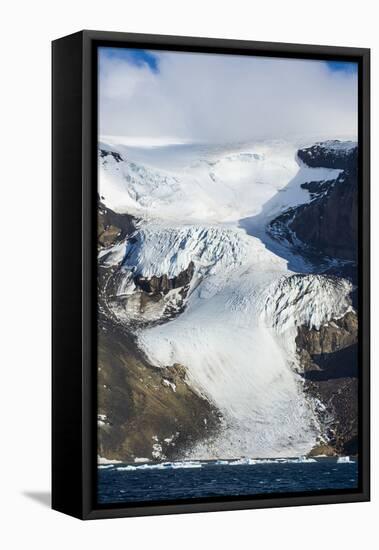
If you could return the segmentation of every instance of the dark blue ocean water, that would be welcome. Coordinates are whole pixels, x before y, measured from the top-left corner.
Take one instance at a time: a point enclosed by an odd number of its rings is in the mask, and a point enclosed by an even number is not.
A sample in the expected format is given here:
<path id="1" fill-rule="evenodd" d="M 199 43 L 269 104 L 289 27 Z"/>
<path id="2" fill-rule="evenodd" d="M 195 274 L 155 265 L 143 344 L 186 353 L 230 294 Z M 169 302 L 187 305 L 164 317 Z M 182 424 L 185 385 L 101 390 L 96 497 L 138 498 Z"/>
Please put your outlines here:
<path id="1" fill-rule="evenodd" d="M 173 467 L 169 465 L 157 468 L 139 466 L 135 469 L 120 464 L 100 467 L 98 471 L 98 502 L 104 504 L 128 502 L 158 501 L 223 496 L 245 496 L 271 493 L 315 491 L 330 489 L 353 489 L 357 487 L 358 479 L 358 469 L 356 461 L 340 463 L 335 459 L 319 459 L 314 462 L 274 462 L 234 465 L 230 464 L 203 463 L 194 467 Z"/>

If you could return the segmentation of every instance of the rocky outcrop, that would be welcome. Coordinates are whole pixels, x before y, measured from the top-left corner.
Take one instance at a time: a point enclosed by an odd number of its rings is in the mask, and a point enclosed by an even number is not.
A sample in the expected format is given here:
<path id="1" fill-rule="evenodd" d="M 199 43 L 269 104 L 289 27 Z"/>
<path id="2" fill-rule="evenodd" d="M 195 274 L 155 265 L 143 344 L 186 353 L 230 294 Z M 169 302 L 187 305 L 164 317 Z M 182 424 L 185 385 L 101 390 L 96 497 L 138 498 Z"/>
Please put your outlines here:
<path id="1" fill-rule="evenodd" d="M 320 400 L 323 409 L 318 412 L 319 418 L 323 431 L 323 436 L 327 440 L 329 449 L 333 449 L 334 455 L 356 455 L 358 452 L 358 379 L 355 377 L 344 377 L 346 378 L 324 380 L 319 382 L 311 381 L 307 382 L 307 388 L 310 394 Z"/>
<path id="2" fill-rule="evenodd" d="M 343 142 L 339 140 L 332 140 L 328 141 L 317 143 L 312 146 L 298 150 L 298 158 L 308 166 L 313 167 L 322 167 L 334 169 L 351 170 L 356 170 L 358 158 L 358 150 L 356 142 Z"/>
<path id="3" fill-rule="evenodd" d="M 306 252 L 320 257 L 328 256 L 345 260 L 357 261 L 358 209 L 358 189 L 357 166 L 358 148 L 354 145 L 336 141 L 318 144 L 298 151 L 298 157 L 306 164 L 311 167 L 337 168 L 344 171 L 333 181 L 313 181 L 302 184 L 302 188 L 309 190 L 312 201 L 288 210 L 270 222 L 267 230 L 274 238 L 283 239 L 298 247 L 303 245 Z"/>
<path id="4" fill-rule="evenodd" d="M 328 180 L 322 180 L 320 181 L 314 181 L 306 182 L 300 185 L 300 187 L 306 190 L 310 193 L 312 199 L 313 199 L 323 194 L 329 190 L 331 182 Z"/>
<path id="5" fill-rule="evenodd" d="M 110 156 L 117 162 L 123 162 L 124 160 L 122 156 L 117 152 L 115 151 L 111 151 L 104 149 L 101 148 L 99 151 L 100 156 L 103 160 L 104 159 L 109 156 Z"/>
<path id="6" fill-rule="evenodd" d="M 315 446 L 308 454 L 309 457 L 313 457 L 322 456 L 332 457 L 336 455 L 335 449 L 330 445 L 324 443 L 320 443 Z"/>
<path id="7" fill-rule="evenodd" d="M 319 330 L 313 329 L 303 326 L 299 327 L 296 339 L 297 349 L 308 353 L 310 356 L 328 354 L 332 353 L 352 345 L 357 342 L 358 322 L 356 312 L 351 311 L 345 314 L 342 318 L 331 321 L 327 325 L 321 326 Z"/>
<path id="8" fill-rule="evenodd" d="M 194 272 L 194 263 L 191 261 L 186 269 L 179 273 L 176 277 L 170 278 L 165 274 L 158 276 L 152 276 L 151 278 L 147 278 L 140 275 L 134 276 L 134 281 L 137 287 L 150 294 L 166 294 L 171 290 L 179 288 L 187 289 L 192 279 Z"/>
<path id="9" fill-rule="evenodd" d="M 99 280 L 103 281 L 99 286 L 99 291 L 104 297 L 111 316 L 129 326 L 131 331 L 138 326 L 147 326 L 152 323 L 158 323 L 174 318 L 183 311 L 189 291 L 194 271 L 194 265 L 191 261 L 187 268 L 174 277 L 170 278 L 165 274 L 161 276 L 144 277 L 140 275 L 134 275 L 132 270 L 125 269 L 120 263 L 109 270 L 103 262 Z"/>
<path id="10" fill-rule="evenodd" d="M 133 217 L 127 214 L 119 214 L 106 207 L 100 200 L 98 206 L 97 226 L 98 238 L 98 248 L 99 250 L 110 247 L 124 239 L 125 237 L 133 232 L 135 228 Z"/>
<path id="11" fill-rule="evenodd" d="M 289 224 L 289 229 L 295 234 L 298 239 L 322 255 L 355 261 L 357 257 L 358 211 L 357 171 L 352 171 L 341 174 L 325 194 L 306 204 L 297 208 Z"/>
<path id="12" fill-rule="evenodd" d="M 296 339 L 296 343 L 305 382 L 305 390 L 317 403 L 316 411 L 322 430 L 321 443 L 314 448 L 311 454 L 356 454 L 358 450 L 358 361 L 357 339 L 358 321 L 356 312 L 348 312 L 344 317 L 332 321 L 318 330 L 304 326 L 299 327 Z"/>

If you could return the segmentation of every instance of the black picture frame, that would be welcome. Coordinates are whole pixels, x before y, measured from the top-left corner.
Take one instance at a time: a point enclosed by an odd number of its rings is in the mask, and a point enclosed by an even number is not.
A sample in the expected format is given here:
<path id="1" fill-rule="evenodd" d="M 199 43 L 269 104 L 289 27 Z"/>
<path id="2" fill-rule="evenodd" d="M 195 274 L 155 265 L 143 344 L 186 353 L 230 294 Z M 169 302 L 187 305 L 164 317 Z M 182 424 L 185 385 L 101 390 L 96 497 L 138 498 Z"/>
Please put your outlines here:
<path id="1" fill-rule="evenodd" d="M 52 70 L 53 120 L 52 127 L 53 187 L 52 208 L 53 212 L 52 373 L 52 508 L 81 519 L 89 519 L 258 508 L 368 501 L 370 496 L 370 205 L 370 49 L 258 42 L 232 40 L 135 34 L 84 30 L 52 42 Z M 353 61 L 358 63 L 359 87 L 359 227 L 359 291 L 360 297 L 359 320 L 359 405 L 360 465 L 359 486 L 357 490 L 338 490 L 321 493 L 267 495 L 153 503 L 100 506 L 96 504 L 96 332 L 96 269 L 97 139 L 97 82 L 96 48 L 100 45 L 122 45 L 136 48 L 328 60 Z"/>

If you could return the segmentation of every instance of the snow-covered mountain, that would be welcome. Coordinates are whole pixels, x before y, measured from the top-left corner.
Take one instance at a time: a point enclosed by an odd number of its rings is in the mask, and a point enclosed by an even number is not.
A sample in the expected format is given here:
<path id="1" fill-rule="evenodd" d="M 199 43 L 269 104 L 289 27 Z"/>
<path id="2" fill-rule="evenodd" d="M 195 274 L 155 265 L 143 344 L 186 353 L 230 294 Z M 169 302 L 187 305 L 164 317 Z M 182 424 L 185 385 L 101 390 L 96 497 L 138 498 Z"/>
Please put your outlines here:
<path id="1" fill-rule="evenodd" d="M 151 149 L 116 146 L 101 142 L 99 150 L 99 192 L 104 203 L 115 212 L 125 212 L 140 217 L 157 218 L 166 221 L 184 221 L 196 223 L 219 223 L 236 222 L 240 219 L 259 214 L 264 206 L 279 193 L 284 194 L 276 205 L 278 209 L 306 202 L 309 198 L 308 193 L 299 186 L 302 182 L 317 180 L 333 180 L 340 174 L 338 170 L 323 168 L 311 168 L 301 163 L 296 157 L 297 145 L 285 142 L 266 142 L 226 147 L 194 146 L 188 145 L 159 147 Z"/>
<path id="2" fill-rule="evenodd" d="M 134 332 L 139 346 L 154 366 L 163 369 L 179 364 L 185 366 L 189 385 L 219 410 L 223 419 L 223 432 L 197 442 L 188 454 L 193 458 L 233 457 L 237 456 L 268 457 L 301 455 L 311 451 L 320 435 L 315 401 L 306 395 L 295 344 L 298 327 L 305 326 L 317 330 L 351 311 L 351 283 L 344 279 L 312 273 L 316 270 L 298 254 L 274 243 L 266 233 L 267 223 L 288 209 L 311 201 L 312 197 L 303 184 L 310 182 L 335 182 L 343 169 L 336 167 L 310 167 L 297 157 L 298 143 L 266 142 L 220 147 L 187 145 L 150 148 L 130 147 L 102 142 L 99 149 L 99 192 L 103 205 L 119 213 L 128 213 L 138 219 L 134 233 L 98 254 L 100 263 L 118 270 L 109 304 L 115 316 Z M 326 148 L 342 152 L 352 147 L 351 143 L 328 142 Z"/>

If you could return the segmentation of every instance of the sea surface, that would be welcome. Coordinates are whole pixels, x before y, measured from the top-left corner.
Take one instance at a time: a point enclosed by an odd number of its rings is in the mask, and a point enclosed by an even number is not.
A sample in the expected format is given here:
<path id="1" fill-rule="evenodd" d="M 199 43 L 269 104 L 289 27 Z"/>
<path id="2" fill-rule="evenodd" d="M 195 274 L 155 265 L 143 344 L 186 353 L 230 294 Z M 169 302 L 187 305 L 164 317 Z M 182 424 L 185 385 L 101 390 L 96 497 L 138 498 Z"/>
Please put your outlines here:
<path id="1" fill-rule="evenodd" d="M 114 464 L 100 465 L 98 471 L 98 504 L 124 503 L 229 496 L 250 496 L 272 493 L 300 492 L 358 488 L 358 460 L 345 457 L 341 459 L 331 458 L 309 459 L 253 460 L 194 462 L 132 465 Z"/>

